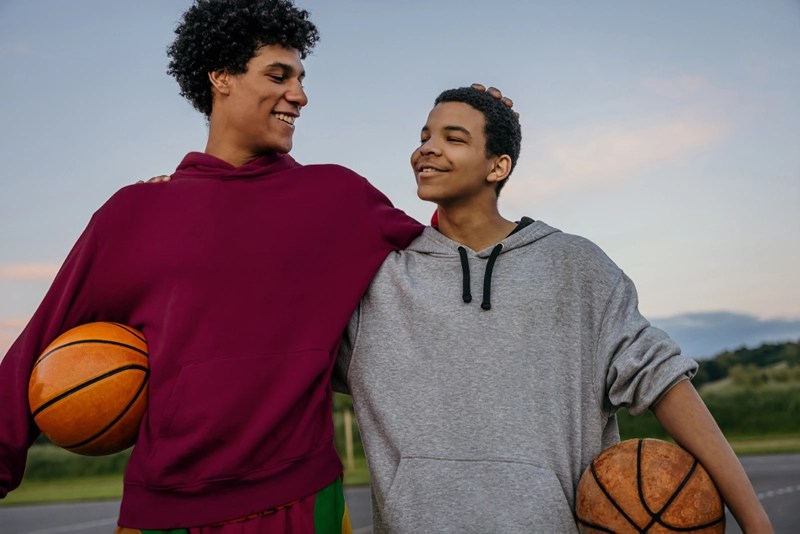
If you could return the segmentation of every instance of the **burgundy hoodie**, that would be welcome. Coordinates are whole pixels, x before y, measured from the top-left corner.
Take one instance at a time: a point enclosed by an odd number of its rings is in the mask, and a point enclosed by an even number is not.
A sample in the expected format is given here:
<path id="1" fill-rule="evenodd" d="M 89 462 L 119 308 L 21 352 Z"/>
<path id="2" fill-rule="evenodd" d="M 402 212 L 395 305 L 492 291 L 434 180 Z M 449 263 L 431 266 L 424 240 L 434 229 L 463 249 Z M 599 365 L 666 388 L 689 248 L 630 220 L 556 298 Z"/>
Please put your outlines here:
<path id="1" fill-rule="evenodd" d="M 330 375 L 342 329 L 388 252 L 405 248 L 423 227 L 390 204 L 387 198 L 356 173 L 336 165 L 301 166 L 287 155 L 267 155 L 239 168 L 202 153 L 189 153 L 168 183 L 131 185 L 118 191 L 94 216 L 66 260 L 40 307 L 0 364 L 0 497 L 20 483 L 29 446 L 38 434 L 28 409 L 27 384 L 33 361 L 47 344 L 67 329 L 91 321 L 118 321 L 142 330 L 150 345 L 149 405 L 127 469 L 119 523 L 124 527 L 162 529 L 206 525 L 269 509 L 316 492 L 341 475 L 342 467 L 333 443 Z"/>

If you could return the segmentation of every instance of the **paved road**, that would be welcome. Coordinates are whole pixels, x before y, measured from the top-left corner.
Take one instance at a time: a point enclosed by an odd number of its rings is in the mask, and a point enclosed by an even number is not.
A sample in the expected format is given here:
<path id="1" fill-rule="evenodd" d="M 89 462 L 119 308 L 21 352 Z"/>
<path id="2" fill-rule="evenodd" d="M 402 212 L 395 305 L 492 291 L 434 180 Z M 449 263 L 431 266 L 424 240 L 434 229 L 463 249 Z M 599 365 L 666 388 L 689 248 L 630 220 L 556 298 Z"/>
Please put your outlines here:
<path id="1" fill-rule="evenodd" d="M 776 534 L 792 534 L 800 532 L 800 454 L 785 454 L 781 455 L 757 456 L 745 456 L 740 459 L 755 489 L 773 524 Z M 729 513 L 725 534 L 742 534 L 740 530 Z"/>
<path id="2" fill-rule="evenodd" d="M 0 534 L 108 534 L 114 531 L 119 502 L 107 501 L 75 504 L 60 504 L 36 506 L 0 506 Z M 773 523 L 777 534 L 793 534 L 799 531 L 800 519 L 800 454 L 743 457 L 742 462 Z M 349 488 L 345 490 L 355 534 L 372 534 L 369 488 Z M 729 515 L 725 534 L 741 534 L 740 530 Z"/>

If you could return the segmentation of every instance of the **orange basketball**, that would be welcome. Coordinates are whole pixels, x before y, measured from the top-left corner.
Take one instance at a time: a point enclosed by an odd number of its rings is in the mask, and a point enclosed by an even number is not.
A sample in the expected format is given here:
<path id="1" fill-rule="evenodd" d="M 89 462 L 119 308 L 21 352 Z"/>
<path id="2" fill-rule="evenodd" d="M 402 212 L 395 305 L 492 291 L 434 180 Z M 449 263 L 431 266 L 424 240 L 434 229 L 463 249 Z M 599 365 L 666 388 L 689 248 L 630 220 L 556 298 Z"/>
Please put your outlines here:
<path id="1" fill-rule="evenodd" d="M 577 491 L 576 512 L 580 533 L 648 533 L 655 534 L 679 532 L 706 533 L 723 533 L 725 529 L 725 515 L 722 499 L 706 471 L 692 455 L 676 445 L 656 439 L 631 439 L 608 448 L 596 457 L 581 477 Z"/>
<path id="2" fill-rule="evenodd" d="M 104 455 L 124 450 L 135 443 L 141 419 L 147 404 L 147 387 L 149 375 L 147 343 L 143 335 L 133 328 L 113 322 L 96 322 L 82 325 L 67 331 L 52 342 L 38 358 L 32 370 L 29 385 L 29 405 L 36 424 L 49 439 L 60 446 L 75 453 L 87 455 Z"/>

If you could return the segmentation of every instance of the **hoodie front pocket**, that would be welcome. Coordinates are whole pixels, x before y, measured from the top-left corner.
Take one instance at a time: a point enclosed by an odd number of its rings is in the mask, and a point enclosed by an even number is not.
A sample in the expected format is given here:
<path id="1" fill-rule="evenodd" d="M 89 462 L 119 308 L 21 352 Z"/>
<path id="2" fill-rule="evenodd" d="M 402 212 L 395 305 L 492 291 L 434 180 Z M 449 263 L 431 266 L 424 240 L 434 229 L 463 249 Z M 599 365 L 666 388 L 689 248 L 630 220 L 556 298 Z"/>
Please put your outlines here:
<path id="1" fill-rule="evenodd" d="M 524 533 L 571 533 L 577 530 L 571 510 L 560 483 L 554 472 L 531 464 L 509 460 L 475 460 L 405 457 L 401 460 L 381 511 L 389 532 L 404 533 L 432 532 L 475 533 L 501 532 L 505 534 Z"/>
<path id="2" fill-rule="evenodd" d="M 229 479 L 255 479 L 281 469 L 287 464 L 323 446 L 332 440 L 330 406 L 326 388 L 319 386 L 327 377 L 330 357 L 325 351 L 309 351 L 228 357 L 186 365 L 182 368 L 158 424 L 158 442 L 152 446 L 147 462 L 147 483 L 152 487 L 186 488 L 187 492 L 195 491 L 204 484 Z"/>

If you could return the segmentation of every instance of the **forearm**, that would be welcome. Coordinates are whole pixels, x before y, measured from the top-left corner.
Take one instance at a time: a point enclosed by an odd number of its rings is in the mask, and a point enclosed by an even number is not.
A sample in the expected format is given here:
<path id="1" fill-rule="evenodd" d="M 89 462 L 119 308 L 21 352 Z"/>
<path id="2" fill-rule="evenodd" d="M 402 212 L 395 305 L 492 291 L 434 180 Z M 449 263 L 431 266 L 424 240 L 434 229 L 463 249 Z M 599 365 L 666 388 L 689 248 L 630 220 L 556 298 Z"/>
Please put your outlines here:
<path id="1" fill-rule="evenodd" d="M 741 464 L 707 408 L 688 379 L 676 385 L 654 406 L 652 410 L 659 422 L 675 441 L 695 457 L 705 468 L 715 483 L 723 498 L 745 534 L 773 532 L 769 519 L 759 501 Z"/>

